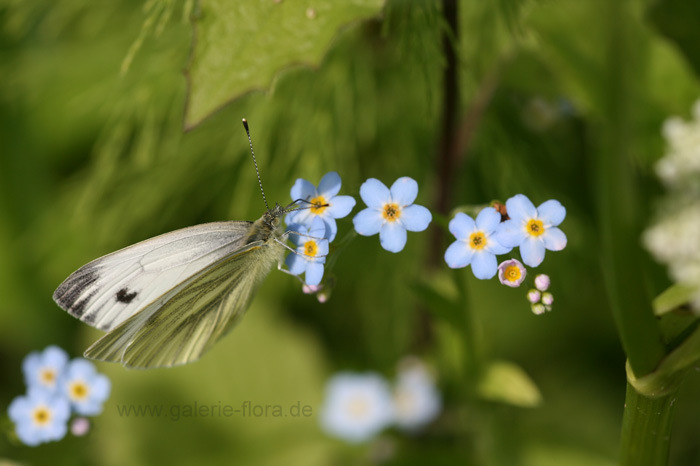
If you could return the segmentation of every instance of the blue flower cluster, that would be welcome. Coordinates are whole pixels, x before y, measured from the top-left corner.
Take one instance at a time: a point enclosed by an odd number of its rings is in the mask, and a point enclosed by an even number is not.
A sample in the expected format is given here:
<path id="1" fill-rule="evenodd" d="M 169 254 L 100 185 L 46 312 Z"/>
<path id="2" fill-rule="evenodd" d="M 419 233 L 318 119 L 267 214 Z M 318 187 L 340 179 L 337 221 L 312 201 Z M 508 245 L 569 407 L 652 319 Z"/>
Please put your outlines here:
<path id="1" fill-rule="evenodd" d="M 524 264 L 534 268 L 542 263 L 546 250 L 558 251 L 566 247 L 567 237 L 558 227 L 567 214 L 565 209 L 557 200 L 549 200 L 536 207 L 525 195 L 519 194 L 507 200 L 505 207 L 508 217 L 503 222 L 502 214 L 493 207 L 483 208 L 475 219 L 463 213 L 457 213 L 449 223 L 449 231 L 457 238 L 446 250 L 444 258 L 450 268 L 462 268 L 470 265 L 475 276 L 480 279 L 491 279 L 498 273 L 501 282 L 512 287 L 518 287 L 526 276 L 526 270 L 518 260 L 514 259 L 498 264 L 496 256 L 509 253 L 513 248 L 518 247 Z M 290 193 L 298 207 L 289 213 L 285 220 L 288 225 L 288 236 L 296 247 L 286 259 L 286 266 L 293 275 L 305 274 L 305 284 L 315 290 L 321 289 L 326 257 L 338 231 L 336 220 L 349 215 L 356 203 L 353 197 L 339 195 L 342 180 L 336 172 L 330 172 L 323 177 L 317 187 L 305 179 L 297 179 Z M 360 196 L 367 206 L 353 217 L 355 232 L 364 236 L 379 234 L 380 244 L 385 250 L 396 253 L 405 248 L 408 231 L 417 232 L 424 231 L 433 220 L 429 209 L 414 203 L 418 194 L 418 183 L 410 177 L 400 177 L 389 187 L 373 177 L 367 180 L 360 186 Z"/>
<path id="2" fill-rule="evenodd" d="M 15 431 L 19 439 L 27 445 L 34 446 L 47 442 L 61 440 L 67 432 L 67 424 L 72 412 L 82 416 L 93 416 L 101 413 L 103 404 L 109 396 L 111 385 L 107 377 L 97 372 L 93 364 L 82 358 L 76 358 L 70 361 L 66 352 L 55 346 L 49 346 L 42 352 L 32 352 L 25 359 L 22 366 L 27 387 L 27 394 L 15 398 L 8 407 L 8 413 L 15 426 Z"/>
<path id="3" fill-rule="evenodd" d="M 518 246 L 524 264 L 535 268 L 543 262 L 545 250 L 560 251 L 567 245 L 567 236 L 557 227 L 566 217 L 566 209 L 557 200 L 549 200 L 536 207 L 526 196 L 519 194 L 507 200 L 506 209 L 509 219 L 502 222 L 500 213 L 493 207 L 484 208 L 477 216 L 475 220 L 463 213 L 456 214 L 449 224 L 449 229 L 456 239 L 445 252 L 445 260 L 450 268 L 461 268 L 471 265 L 474 275 L 480 279 L 489 279 L 495 276 L 498 270 L 496 255 L 506 254 Z M 524 278 L 524 268 L 519 272 L 518 264 L 511 262 L 501 268 L 503 272 L 510 266 L 510 286 L 515 283 L 520 284 L 520 277 Z M 502 283 L 508 281 L 509 277 L 505 274 L 501 279 Z"/>
<path id="4" fill-rule="evenodd" d="M 305 273 L 305 285 L 315 287 L 320 284 L 323 276 L 326 257 L 329 251 L 329 243 L 335 239 L 337 232 L 336 220 L 347 216 L 357 203 L 353 197 L 338 195 L 341 187 L 341 177 L 335 172 L 330 172 L 323 177 L 317 187 L 307 180 L 297 179 L 290 192 L 292 198 L 300 206 L 286 215 L 287 235 L 295 246 L 293 253 L 289 254 L 285 261 L 290 273 L 297 276 Z M 409 177 L 402 177 L 395 181 L 389 189 L 377 179 L 371 178 L 364 182 L 360 189 L 360 196 L 368 207 L 357 214 L 353 220 L 355 230 L 361 235 L 368 236 L 379 234 L 381 246 L 387 251 L 398 252 L 404 248 L 407 240 L 407 231 L 424 231 L 432 220 L 431 212 L 424 207 L 413 203 L 418 195 L 418 183 Z"/>
<path id="5" fill-rule="evenodd" d="M 307 180 L 297 179 L 290 192 L 292 199 L 303 205 L 287 214 L 286 219 L 288 236 L 297 248 L 288 255 L 285 262 L 290 272 L 294 275 L 305 274 L 305 283 L 309 286 L 317 286 L 321 282 L 324 271 L 324 266 L 329 250 L 329 243 L 334 240 L 337 233 L 336 220 L 346 216 L 350 213 L 356 202 L 351 196 L 338 196 L 342 182 L 340 176 L 335 172 L 330 172 L 323 176 L 317 188 Z"/>

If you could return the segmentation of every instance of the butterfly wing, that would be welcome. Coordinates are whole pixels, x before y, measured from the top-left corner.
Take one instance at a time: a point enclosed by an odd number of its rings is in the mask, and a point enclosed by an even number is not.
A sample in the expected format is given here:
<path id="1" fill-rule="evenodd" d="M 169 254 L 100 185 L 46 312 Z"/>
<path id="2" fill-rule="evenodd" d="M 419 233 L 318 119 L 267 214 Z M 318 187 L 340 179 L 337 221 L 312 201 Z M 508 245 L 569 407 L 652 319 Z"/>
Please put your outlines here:
<path id="1" fill-rule="evenodd" d="M 231 222 L 208 223 L 178 230 L 149 239 L 94 260 L 70 275 L 54 292 L 53 298 L 63 309 L 88 324 L 106 331 L 110 331 L 133 316 L 141 309 L 198 272 L 243 247 L 248 232 L 253 224 L 249 222 Z"/>
<path id="2" fill-rule="evenodd" d="M 264 241 L 255 241 L 244 246 L 230 255 L 219 260 L 179 284 L 148 305 L 138 313 L 128 318 L 91 346 L 85 353 L 85 357 L 112 362 L 121 362 L 125 367 L 138 368 L 167 367 L 195 361 L 237 324 L 247 308 L 254 293 L 275 262 L 281 261 L 285 248 L 273 236 Z"/>

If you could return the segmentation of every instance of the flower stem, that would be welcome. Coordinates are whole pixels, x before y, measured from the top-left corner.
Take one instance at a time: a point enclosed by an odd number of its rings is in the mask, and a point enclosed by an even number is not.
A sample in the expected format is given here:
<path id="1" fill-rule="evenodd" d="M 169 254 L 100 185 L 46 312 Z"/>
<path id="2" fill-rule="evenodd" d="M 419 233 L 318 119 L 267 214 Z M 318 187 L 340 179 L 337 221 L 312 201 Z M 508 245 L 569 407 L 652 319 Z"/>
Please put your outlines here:
<path id="1" fill-rule="evenodd" d="M 637 392 L 632 385 L 628 383 L 623 418 L 620 458 L 620 466 L 665 466 L 668 462 L 672 420 L 675 409 L 675 404 L 678 387 L 670 393 L 661 397 L 649 398 Z"/>

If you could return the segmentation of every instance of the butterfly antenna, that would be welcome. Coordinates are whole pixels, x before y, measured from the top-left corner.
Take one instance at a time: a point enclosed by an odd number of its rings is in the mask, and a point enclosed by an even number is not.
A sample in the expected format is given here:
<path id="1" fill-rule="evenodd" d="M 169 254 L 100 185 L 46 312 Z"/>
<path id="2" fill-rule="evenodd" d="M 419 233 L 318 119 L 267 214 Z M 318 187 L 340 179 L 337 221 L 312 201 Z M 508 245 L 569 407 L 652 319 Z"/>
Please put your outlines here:
<path id="1" fill-rule="evenodd" d="M 267 210 L 270 210 L 266 198 L 258 168 L 256 159 L 254 153 L 252 141 L 249 129 L 247 120 L 244 118 L 241 120 L 246 131 L 249 142 L 252 157 L 254 164 L 257 177 L 259 185 L 265 205 L 266 205 Z"/>

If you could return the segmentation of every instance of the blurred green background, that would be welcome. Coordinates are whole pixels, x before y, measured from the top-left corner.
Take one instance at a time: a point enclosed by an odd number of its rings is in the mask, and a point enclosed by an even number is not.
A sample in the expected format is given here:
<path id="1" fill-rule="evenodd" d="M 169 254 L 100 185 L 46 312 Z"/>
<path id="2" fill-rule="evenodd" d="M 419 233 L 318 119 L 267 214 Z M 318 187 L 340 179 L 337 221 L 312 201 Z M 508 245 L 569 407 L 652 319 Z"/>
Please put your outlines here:
<path id="1" fill-rule="evenodd" d="M 616 463 L 625 391 L 625 360 L 603 282 L 605 231 L 599 221 L 601 174 L 600 154 L 623 146 L 640 190 L 607 207 L 623 214 L 634 211 L 638 232 L 652 221 L 655 201 L 663 192 L 653 176 L 653 163 L 665 153 L 660 125 L 672 114 L 686 118 L 699 93 L 699 8 L 681 0 L 608 2 L 604 0 L 457 2 L 457 34 L 449 34 L 456 61 L 445 55 L 446 2 L 388 0 L 377 17 L 339 29 L 318 67 L 283 66 L 267 92 L 249 91 L 187 132 L 183 132 L 192 31 L 189 16 L 202 14 L 197 2 L 120 0 L 108 2 L 1 0 L 0 13 L 0 412 L 24 390 L 20 364 L 27 353 L 55 343 L 76 357 L 101 334 L 60 310 L 50 297 L 61 280 L 89 260 L 151 236 L 193 224 L 228 219 L 257 219 L 264 210 L 240 118 L 248 118 L 268 200 L 286 203 L 296 177 L 316 183 L 328 170 L 341 173 L 344 194 L 358 196 L 359 185 L 370 176 L 389 184 L 402 175 L 419 181 L 418 203 L 434 209 L 436 219 L 426 233 L 409 233 L 407 248 L 396 256 L 381 249 L 377 238 L 356 238 L 339 256 L 333 272 L 337 283 L 327 304 L 301 292 L 298 282 L 275 271 L 267 278 L 242 324 L 198 363 L 169 370 L 129 371 L 117 365 L 97 364 L 113 383 L 112 395 L 87 438 L 72 437 L 31 449 L 0 435 L 0 458 L 27 464 L 145 465 L 150 464 L 347 464 L 604 465 Z M 439 213 L 440 194 L 449 193 L 448 209 L 526 194 L 536 204 L 554 198 L 566 206 L 567 249 L 547 255 L 540 270 L 552 277 L 555 310 L 541 317 L 531 314 L 524 290 L 476 280 L 468 269 L 449 275 L 441 256 L 450 239 L 444 226 L 450 212 Z M 350 446 L 321 432 L 317 416 L 326 379 L 338 370 L 377 371 L 391 377 L 401 356 L 418 355 L 435 366 L 445 405 L 442 416 L 417 436 L 390 431 L 371 443 Z M 314 413 L 309 419 L 120 417 L 118 404 L 241 404 L 247 400 L 254 404 L 311 405 Z M 523 368 L 540 390 L 543 403 L 530 409 L 486 400 L 476 394 L 464 360 L 509 360 Z M 679 395 L 670 464 L 700 464 L 696 422 L 700 412 L 700 376 L 690 375 Z M 454 278 L 467 289 L 469 312 L 476 322 L 475 341 L 465 342 L 458 330 L 413 291 L 420 283 L 449 288 Z M 637 247 L 645 272 L 637 274 L 640 295 L 651 298 L 670 284 L 665 271 Z M 457 147 L 451 180 L 441 178 L 445 134 Z M 445 129 L 450 101 L 456 125 Z M 352 229 L 350 217 L 338 222 L 341 232 Z M 444 83 L 448 74 L 457 78 L 453 89 Z"/>

